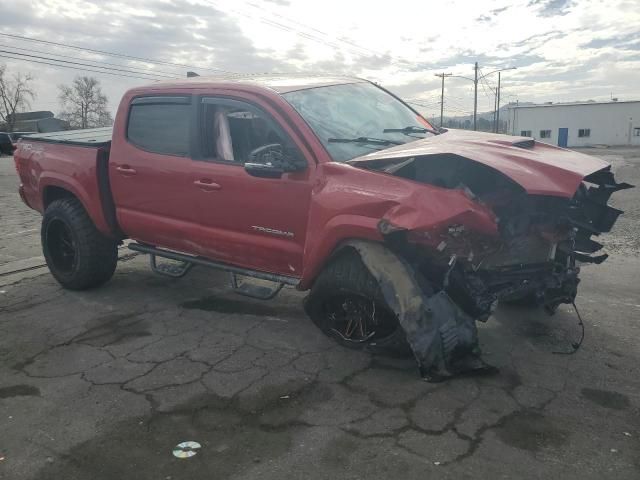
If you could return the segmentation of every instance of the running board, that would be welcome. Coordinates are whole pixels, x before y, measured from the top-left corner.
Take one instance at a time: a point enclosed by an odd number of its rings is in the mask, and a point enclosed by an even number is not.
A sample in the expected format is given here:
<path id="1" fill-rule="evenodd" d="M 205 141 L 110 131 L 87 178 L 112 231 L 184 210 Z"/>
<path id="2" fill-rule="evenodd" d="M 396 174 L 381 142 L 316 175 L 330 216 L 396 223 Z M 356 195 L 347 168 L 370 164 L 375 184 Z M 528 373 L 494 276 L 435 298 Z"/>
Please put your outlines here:
<path id="1" fill-rule="evenodd" d="M 191 269 L 194 265 L 193 263 L 184 261 L 179 264 L 175 265 L 167 264 L 157 264 L 156 259 L 157 254 L 150 254 L 150 266 L 153 271 L 158 274 L 168 276 L 174 278 L 180 278 L 186 275 Z"/>
<path id="2" fill-rule="evenodd" d="M 230 280 L 232 289 L 237 294 L 261 300 L 269 300 L 275 297 L 281 290 L 285 284 L 281 282 L 276 284 L 272 287 L 260 285 L 256 285 L 249 282 L 238 282 L 238 275 L 235 273 L 230 273 Z"/>
<path id="3" fill-rule="evenodd" d="M 259 271 L 251 270 L 210 260 L 203 257 L 184 254 L 137 243 L 129 243 L 128 248 L 134 251 L 149 254 L 153 256 L 161 257 L 183 262 L 187 264 L 203 266 L 236 274 L 287 285 L 297 286 L 300 280 L 299 278 Z"/>

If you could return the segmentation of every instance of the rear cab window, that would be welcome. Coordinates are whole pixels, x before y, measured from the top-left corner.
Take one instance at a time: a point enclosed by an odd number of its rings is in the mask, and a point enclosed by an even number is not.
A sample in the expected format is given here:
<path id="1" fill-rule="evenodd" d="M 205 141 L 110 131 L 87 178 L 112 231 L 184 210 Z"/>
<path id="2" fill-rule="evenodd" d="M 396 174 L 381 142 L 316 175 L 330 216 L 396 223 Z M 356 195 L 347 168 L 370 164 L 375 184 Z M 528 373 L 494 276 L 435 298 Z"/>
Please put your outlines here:
<path id="1" fill-rule="evenodd" d="M 143 150 L 155 153 L 179 156 L 190 156 L 190 128 L 192 113 L 191 97 L 185 96 L 173 96 L 169 97 L 156 96 L 134 98 L 130 105 L 127 129 L 127 138 L 129 142 Z"/>

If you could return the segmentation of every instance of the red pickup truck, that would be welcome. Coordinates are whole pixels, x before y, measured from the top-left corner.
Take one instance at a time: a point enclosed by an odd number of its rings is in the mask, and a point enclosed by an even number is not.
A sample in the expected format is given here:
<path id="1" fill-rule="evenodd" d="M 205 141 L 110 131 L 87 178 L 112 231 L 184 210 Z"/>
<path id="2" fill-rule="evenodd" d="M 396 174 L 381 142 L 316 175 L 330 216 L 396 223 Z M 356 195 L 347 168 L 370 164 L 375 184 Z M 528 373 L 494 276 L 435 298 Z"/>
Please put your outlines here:
<path id="1" fill-rule="evenodd" d="M 621 212 L 606 205 L 612 193 L 631 185 L 616 182 L 607 162 L 523 137 L 438 129 L 392 93 L 368 81 L 348 77 L 252 76 L 244 78 L 197 78 L 136 88 L 125 93 L 112 128 L 35 135 L 19 141 L 14 160 L 22 183 L 18 191 L 26 204 L 42 213 L 42 248 L 52 275 L 67 289 L 86 289 L 109 281 L 117 265 L 117 245 L 127 238 L 131 249 L 151 255 L 153 269 L 160 273 L 181 277 L 195 264 L 231 271 L 232 285 L 240 293 L 265 299 L 274 296 L 284 284 L 309 291 L 304 309 L 325 334 L 350 347 L 389 350 L 411 348 L 425 377 L 436 380 L 464 371 L 487 368 L 478 355 L 476 321 L 488 319 L 498 301 L 532 300 L 552 312 L 559 304 L 575 302 L 580 262 L 602 262 L 607 255 L 594 255 L 602 246 L 590 237 L 609 231 Z M 245 280 L 252 277 L 271 282 L 267 288 Z M 157 257 L 173 259 L 173 265 L 155 263 Z"/>

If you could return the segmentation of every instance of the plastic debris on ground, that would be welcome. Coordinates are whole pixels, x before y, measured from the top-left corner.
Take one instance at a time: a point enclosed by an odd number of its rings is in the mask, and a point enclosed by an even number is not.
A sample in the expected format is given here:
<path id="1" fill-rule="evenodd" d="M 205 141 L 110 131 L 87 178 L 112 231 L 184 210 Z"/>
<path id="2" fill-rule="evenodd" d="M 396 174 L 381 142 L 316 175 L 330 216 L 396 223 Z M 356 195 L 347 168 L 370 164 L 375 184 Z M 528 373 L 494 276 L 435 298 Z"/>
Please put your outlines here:
<path id="1" fill-rule="evenodd" d="M 177 458 L 189 458 L 194 456 L 197 454 L 197 450 L 201 448 L 201 446 L 198 442 L 190 441 L 180 442 L 173 450 L 173 455 Z"/>

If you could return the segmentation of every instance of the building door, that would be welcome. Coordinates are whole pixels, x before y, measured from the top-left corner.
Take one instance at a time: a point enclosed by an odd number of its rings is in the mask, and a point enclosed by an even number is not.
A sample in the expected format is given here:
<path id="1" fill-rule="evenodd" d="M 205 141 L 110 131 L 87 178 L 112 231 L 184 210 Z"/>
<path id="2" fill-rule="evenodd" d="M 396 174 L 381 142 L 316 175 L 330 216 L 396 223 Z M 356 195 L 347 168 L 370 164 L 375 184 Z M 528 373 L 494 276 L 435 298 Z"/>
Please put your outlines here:
<path id="1" fill-rule="evenodd" d="M 568 128 L 559 128 L 558 135 L 558 146 L 563 147 L 567 147 L 568 139 Z"/>

